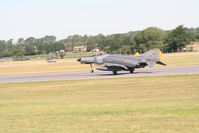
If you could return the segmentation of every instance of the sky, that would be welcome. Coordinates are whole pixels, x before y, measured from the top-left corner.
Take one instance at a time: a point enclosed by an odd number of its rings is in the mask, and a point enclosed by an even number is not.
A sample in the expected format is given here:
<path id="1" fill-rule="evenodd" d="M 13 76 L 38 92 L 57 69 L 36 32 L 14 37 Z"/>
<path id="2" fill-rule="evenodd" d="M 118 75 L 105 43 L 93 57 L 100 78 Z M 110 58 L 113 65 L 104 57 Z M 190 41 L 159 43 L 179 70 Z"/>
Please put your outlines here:
<path id="1" fill-rule="evenodd" d="M 146 28 L 151 26 L 160 28 L 164 30 L 170 30 L 175 28 L 180 25 L 184 25 L 186 27 L 192 27 L 194 28 L 199 27 L 199 0 L 0 0 L 0 40 L 4 40 L 13 39 L 33 37 L 39 38 L 48 35 L 55 35 L 58 40 L 65 38 L 70 35 L 76 34 L 83 35 L 85 34 L 90 35 L 96 35 L 101 33 L 105 35 L 116 33 L 123 33 L 131 31 L 142 30 Z"/>

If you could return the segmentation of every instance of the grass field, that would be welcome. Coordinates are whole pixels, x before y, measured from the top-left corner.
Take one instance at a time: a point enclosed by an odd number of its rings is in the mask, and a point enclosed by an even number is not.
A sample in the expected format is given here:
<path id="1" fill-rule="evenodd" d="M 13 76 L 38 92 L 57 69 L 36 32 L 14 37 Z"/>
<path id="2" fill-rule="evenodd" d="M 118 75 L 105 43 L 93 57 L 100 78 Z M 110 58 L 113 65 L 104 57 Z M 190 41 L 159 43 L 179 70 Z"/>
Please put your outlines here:
<path id="1" fill-rule="evenodd" d="M 0 63 L 0 75 L 25 74 L 34 73 L 38 73 L 57 72 L 78 71 L 85 70 L 90 70 L 90 69 L 89 65 L 83 65 L 76 61 L 76 59 L 72 58 L 67 58 L 65 59 L 60 59 L 55 63 L 48 63 L 44 60 L 23 61 L 13 62 L 6 62 Z M 167 64 L 169 66 L 189 65 L 193 65 L 195 64 L 199 65 L 199 54 L 186 54 L 182 55 L 178 54 L 174 54 L 174 56 L 169 56 L 172 54 L 165 54 L 161 60 Z"/>
<path id="2" fill-rule="evenodd" d="M 197 54 L 192 54 L 194 55 L 190 54 L 181 54 L 175 53 L 177 54 L 165 54 L 162 59 L 161 57 L 160 60 L 166 63 L 167 64 L 169 65 L 167 66 L 175 66 L 190 65 L 199 65 L 199 53 Z"/>
<path id="3" fill-rule="evenodd" d="M 90 70 L 89 69 L 88 65 L 83 65 L 76 61 L 76 59 L 60 59 L 55 63 L 50 63 L 46 62 L 46 60 L 27 61 L 7 62 L 1 63 L 0 66 L 0 75 L 9 75 L 22 74 L 39 73 L 58 72 L 76 71 L 86 70 Z"/>
<path id="4" fill-rule="evenodd" d="M 199 133 L 199 75 L 183 75 L 181 76 L 142 77 L 136 78 L 130 78 L 108 79 L 65 81 L 18 83 L 0 84 L 0 133 L 103 133 L 175 133 Z"/>

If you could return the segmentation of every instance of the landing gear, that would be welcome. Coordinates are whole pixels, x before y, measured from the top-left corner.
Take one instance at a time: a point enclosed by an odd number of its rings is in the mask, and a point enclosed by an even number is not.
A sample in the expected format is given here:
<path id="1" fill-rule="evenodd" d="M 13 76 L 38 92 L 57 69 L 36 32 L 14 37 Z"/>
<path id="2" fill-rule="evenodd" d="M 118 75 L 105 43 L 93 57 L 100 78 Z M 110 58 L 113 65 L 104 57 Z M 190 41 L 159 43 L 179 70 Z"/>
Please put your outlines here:
<path id="1" fill-rule="evenodd" d="M 113 70 L 113 74 L 116 75 L 117 75 L 117 71 L 115 70 Z"/>
<path id="2" fill-rule="evenodd" d="M 91 72 L 92 73 L 94 73 L 93 66 L 93 64 L 90 64 Z"/>
<path id="3" fill-rule="evenodd" d="M 133 68 L 129 70 L 131 74 L 132 73 L 133 73 L 135 69 Z"/>

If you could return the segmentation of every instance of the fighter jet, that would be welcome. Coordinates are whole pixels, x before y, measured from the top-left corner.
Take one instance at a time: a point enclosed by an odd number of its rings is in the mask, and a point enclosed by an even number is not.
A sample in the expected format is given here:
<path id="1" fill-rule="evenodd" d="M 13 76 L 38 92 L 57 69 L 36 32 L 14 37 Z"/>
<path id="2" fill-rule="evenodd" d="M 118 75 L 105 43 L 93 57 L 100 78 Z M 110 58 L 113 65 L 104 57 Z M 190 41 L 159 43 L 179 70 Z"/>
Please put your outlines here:
<path id="1" fill-rule="evenodd" d="M 147 66 L 152 67 L 156 64 L 158 64 L 166 66 L 167 65 L 162 62 L 161 62 L 159 58 L 161 53 L 162 52 L 158 49 L 155 49 L 151 50 L 139 55 L 140 56 L 128 56 L 112 54 L 104 54 L 88 57 L 81 58 L 76 61 L 80 62 L 82 64 L 90 64 L 92 74 L 94 72 L 93 68 L 93 64 L 100 65 L 104 66 L 100 68 L 97 68 L 97 70 L 106 71 L 112 71 L 114 75 L 117 75 L 117 72 L 120 71 L 128 71 L 131 73 L 133 73 L 135 69 L 139 68 L 143 68 Z"/>

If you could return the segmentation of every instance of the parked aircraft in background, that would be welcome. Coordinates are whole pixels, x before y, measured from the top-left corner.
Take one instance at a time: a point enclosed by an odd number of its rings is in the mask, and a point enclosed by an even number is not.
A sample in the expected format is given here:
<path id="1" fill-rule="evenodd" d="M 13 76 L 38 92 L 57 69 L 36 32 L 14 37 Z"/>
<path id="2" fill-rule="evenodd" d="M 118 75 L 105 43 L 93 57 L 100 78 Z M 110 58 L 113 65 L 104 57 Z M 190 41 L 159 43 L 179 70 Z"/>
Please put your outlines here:
<path id="1" fill-rule="evenodd" d="M 118 71 L 122 71 L 122 70 L 126 71 L 130 71 L 130 73 L 133 73 L 135 69 L 139 68 L 143 68 L 147 66 L 152 67 L 156 64 L 165 65 L 167 65 L 162 62 L 161 62 L 159 58 L 161 54 L 161 51 L 158 49 L 155 49 L 151 50 L 139 55 L 140 56 L 128 56 L 112 54 L 106 54 L 98 55 L 90 57 L 86 57 L 78 59 L 77 61 L 83 64 L 90 64 L 91 68 L 91 72 L 94 72 L 93 68 L 93 64 L 102 65 L 104 66 L 96 69 L 103 71 L 112 71 L 114 75 L 116 75 Z"/>
<path id="2" fill-rule="evenodd" d="M 47 61 L 49 63 L 56 62 L 56 60 L 51 58 L 48 58 Z"/>

